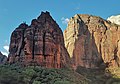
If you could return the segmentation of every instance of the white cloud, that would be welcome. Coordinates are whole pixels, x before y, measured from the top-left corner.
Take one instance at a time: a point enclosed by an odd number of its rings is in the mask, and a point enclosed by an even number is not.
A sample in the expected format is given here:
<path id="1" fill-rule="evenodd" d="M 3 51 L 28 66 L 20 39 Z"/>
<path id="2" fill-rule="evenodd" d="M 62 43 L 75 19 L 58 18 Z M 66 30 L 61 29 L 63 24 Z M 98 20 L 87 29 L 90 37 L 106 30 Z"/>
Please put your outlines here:
<path id="1" fill-rule="evenodd" d="M 5 45 L 4 47 L 3 45 L 4 51 L 1 51 L 2 54 L 8 56 L 9 52 L 9 46 Z"/>
<path id="2" fill-rule="evenodd" d="M 8 52 L 5 52 L 1 51 L 2 54 L 8 56 Z"/>
<path id="3" fill-rule="evenodd" d="M 69 19 L 67 18 L 62 17 L 61 20 L 63 24 L 67 24 L 69 21 Z"/>
<path id="4" fill-rule="evenodd" d="M 9 52 L 9 46 L 3 46 L 4 49 L 8 52 Z"/>
<path id="5" fill-rule="evenodd" d="M 107 17 L 109 18 L 107 20 L 111 21 L 113 23 L 120 25 L 120 15 L 116 15 L 116 16 Z"/>

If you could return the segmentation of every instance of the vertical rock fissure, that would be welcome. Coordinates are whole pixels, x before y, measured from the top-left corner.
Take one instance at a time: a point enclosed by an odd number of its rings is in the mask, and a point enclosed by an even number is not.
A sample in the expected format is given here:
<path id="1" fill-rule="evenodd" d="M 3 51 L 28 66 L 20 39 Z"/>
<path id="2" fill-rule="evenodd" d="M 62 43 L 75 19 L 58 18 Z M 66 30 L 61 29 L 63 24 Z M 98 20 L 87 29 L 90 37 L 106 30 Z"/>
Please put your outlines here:
<path id="1" fill-rule="evenodd" d="M 32 59 L 34 59 L 34 53 L 35 41 L 34 37 L 35 35 L 35 29 L 33 29 L 33 39 L 32 37 L 33 41 L 32 50 Z"/>
<path id="2" fill-rule="evenodd" d="M 24 41 L 25 37 L 24 39 L 25 30 L 27 29 L 24 29 L 22 33 L 22 39 L 21 43 L 22 41 L 19 53 L 19 57 L 22 52 L 22 48 L 23 49 L 25 44 Z M 17 60 L 20 61 L 22 60 L 22 57 L 21 57 Z"/>
<path id="3" fill-rule="evenodd" d="M 117 54 L 118 50 L 117 46 L 114 51 L 114 59 L 116 62 L 119 68 L 120 64 L 119 66 L 119 60 Z"/>
<path id="4" fill-rule="evenodd" d="M 44 59 L 46 59 L 45 52 L 45 38 L 46 32 L 44 32 L 43 37 L 43 53 Z"/>
<path id="5" fill-rule="evenodd" d="M 90 22 L 90 17 L 92 16 L 89 16 L 88 19 L 88 25 Z"/>
<path id="6" fill-rule="evenodd" d="M 22 32 L 21 42 L 20 49 L 18 51 L 18 56 L 20 56 L 21 51 L 24 39 L 24 29 Z"/>
<path id="7" fill-rule="evenodd" d="M 46 45 L 45 41 L 46 37 L 45 39 L 46 34 L 46 30 L 43 32 L 43 52 L 44 60 L 46 60 L 45 51 L 45 43 Z M 46 23 L 46 17 L 45 20 L 45 29 L 47 28 Z"/>

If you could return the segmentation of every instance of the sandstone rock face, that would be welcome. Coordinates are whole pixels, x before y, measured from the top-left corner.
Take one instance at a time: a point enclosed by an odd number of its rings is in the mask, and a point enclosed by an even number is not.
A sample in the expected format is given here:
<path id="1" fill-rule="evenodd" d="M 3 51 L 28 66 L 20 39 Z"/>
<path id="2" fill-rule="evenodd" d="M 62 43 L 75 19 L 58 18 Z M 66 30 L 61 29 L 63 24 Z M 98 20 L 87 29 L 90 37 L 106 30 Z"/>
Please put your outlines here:
<path id="1" fill-rule="evenodd" d="M 0 64 L 3 64 L 7 62 L 7 57 L 0 52 Z"/>
<path id="2" fill-rule="evenodd" d="M 61 30 L 57 24 L 50 15 L 49 12 L 42 12 L 40 16 L 36 19 L 32 20 L 31 24 L 29 27 L 28 25 L 24 23 L 19 26 L 19 27 L 14 30 L 11 36 L 11 39 L 9 53 L 10 51 L 9 57 L 9 61 L 10 63 L 14 63 L 18 62 L 26 66 L 29 65 L 36 65 L 49 68 L 60 68 L 64 67 L 70 63 L 70 59 L 67 52 L 66 48 L 64 46 L 64 40 L 63 35 Z"/>
<path id="3" fill-rule="evenodd" d="M 99 17 L 90 15 L 80 14 L 78 16 L 78 14 L 71 18 L 68 24 L 67 28 L 64 32 L 64 36 L 65 46 L 72 60 L 72 65 L 75 69 L 79 66 L 85 67 L 88 68 L 98 68 L 102 65 L 104 64 L 108 67 L 119 67 L 120 65 L 120 26 L 116 25 L 105 20 Z"/>

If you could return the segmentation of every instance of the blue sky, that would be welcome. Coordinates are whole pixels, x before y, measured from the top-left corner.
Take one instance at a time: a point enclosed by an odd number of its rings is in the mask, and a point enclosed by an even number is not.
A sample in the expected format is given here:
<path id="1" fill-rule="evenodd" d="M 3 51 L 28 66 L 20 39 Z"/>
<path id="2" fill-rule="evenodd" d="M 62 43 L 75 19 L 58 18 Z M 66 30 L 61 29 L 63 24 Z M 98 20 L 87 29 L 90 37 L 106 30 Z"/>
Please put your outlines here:
<path id="1" fill-rule="evenodd" d="M 66 22 L 63 20 L 67 20 L 67 18 L 69 18 L 75 15 L 76 14 L 89 14 L 99 16 L 105 19 L 110 16 L 112 15 L 116 15 L 120 14 L 120 0 L 0 0 L 0 51 L 5 52 L 3 53 L 7 52 L 8 47 L 10 39 L 10 36 L 12 32 L 20 23 L 25 22 L 29 24 L 30 24 L 31 20 L 38 17 L 40 15 L 41 11 L 49 11 L 51 14 L 53 18 L 54 18 L 61 28 L 63 31 L 66 27 Z"/>

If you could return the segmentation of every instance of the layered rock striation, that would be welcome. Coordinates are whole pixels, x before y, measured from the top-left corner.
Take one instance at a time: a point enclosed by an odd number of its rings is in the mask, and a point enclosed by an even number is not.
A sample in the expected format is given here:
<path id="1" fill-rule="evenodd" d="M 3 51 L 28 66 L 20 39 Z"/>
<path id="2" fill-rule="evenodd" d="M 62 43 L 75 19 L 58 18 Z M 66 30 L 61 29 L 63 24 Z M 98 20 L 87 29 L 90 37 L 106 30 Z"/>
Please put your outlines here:
<path id="1" fill-rule="evenodd" d="M 80 14 L 76 14 L 74 17 L 70 18 L 70 20 L 68 24 L 67 28 L 64 32 L 64 34 L 65 46 L 72 60 L 72 65 L 75 69 L 79 66 L 81 66 L 87 68 L 98 68 L 104 65 L 107 67 L 119 67 L 120 65 L 120 26 L 114 24 L 99 17 L 90 15 Z"/>
<path id="2" fill-rule="evenodd" d="M 49 68 L 60 68 L 64 67 L 68 65 L 70 60 L 66 49 L 64 45 L 64 41 L 63 34 L 60 28 L 56 22 L 53 19 L 50 15 L 49 12 L 42 12 L 40 16 L 36 19 L 33 19 L 30 26 L 26 25 L 28 24 L 23 23 L 17 28 L 14 30 L 11 36 L 11 39 L 9 51 L 10 52 L 9 57 L 9 63 L 17 63 L 17 62 L 22 64 L 23 65 L 27 66 L 28 65 L 36 65 Z"/>

